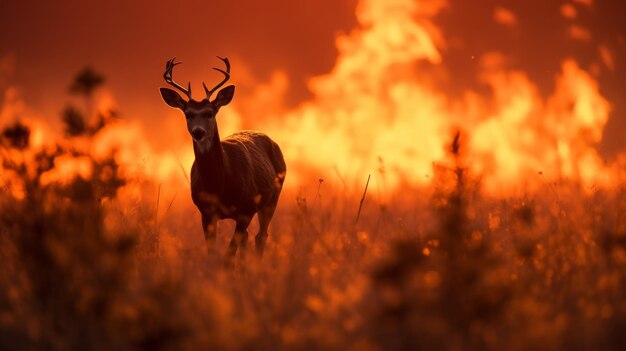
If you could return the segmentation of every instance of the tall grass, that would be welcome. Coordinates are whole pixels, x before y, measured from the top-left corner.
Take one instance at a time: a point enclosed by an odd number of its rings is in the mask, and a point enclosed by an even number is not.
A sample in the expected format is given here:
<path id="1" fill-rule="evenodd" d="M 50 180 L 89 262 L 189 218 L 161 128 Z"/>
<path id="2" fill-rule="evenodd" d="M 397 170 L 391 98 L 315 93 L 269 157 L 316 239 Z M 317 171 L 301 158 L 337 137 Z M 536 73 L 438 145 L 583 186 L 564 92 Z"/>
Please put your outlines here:
<path id="1" fill-rule="evenodd" d="M 422 350 L 623 349 L 626 345 L 626 225 L 624 188 L 616 192 L 597 190 L 591 194 L 564 180 L 540 193 L 505 199 L 491 199 L 480 194 L 480 185 L 458 162 L 455 169 L 440 168 L 431 190 L 410 189 L 387 196 L 389 203 L 378 203 L 375 197 L 368 197 L 355 224 L 361 192 L 334 191 L 313 179 L 314 197 L 285 193 L 273 222 L 265 258 L 258 260 L 251 254 L 233 270 L 224 270 L 205 256 L 198 216 L 187 196 L 180 195 L 174 205 L 162 198 L 160 208 L 168 207 L 166 214 L 156 218 L 154 196 L 133 204 L 117 200 L 118 190 L 126 186 L 141 186 L 124 177 L 112 157 L 106 161 L 91 160 L 94 171 L 89 179 L 78 177 L 67 183 L 42 185 L 41 176 L 54 166 L 54 156 L 67 150 L 30 151 L 27 129 L 15 129 L 3 135 L 3 183 L 0 197 L 0 349 L 107 350 L 289 349 Z M 233 225 L 223 224 L 218 233 L 223 248 L 230 237 Z M 147 188 L 157 189 L 158 185 L 143 181 Z M 458 159 L 458 148 L 450 154 Z"/>

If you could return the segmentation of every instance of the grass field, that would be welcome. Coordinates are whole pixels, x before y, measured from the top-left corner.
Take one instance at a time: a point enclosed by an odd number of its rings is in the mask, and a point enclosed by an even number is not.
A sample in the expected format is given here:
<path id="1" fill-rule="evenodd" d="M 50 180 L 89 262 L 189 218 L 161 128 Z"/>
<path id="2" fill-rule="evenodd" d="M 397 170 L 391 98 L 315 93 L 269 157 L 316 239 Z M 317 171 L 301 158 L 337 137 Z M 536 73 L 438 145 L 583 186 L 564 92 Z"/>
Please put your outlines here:
<path id="1" fill-rule="evenodd" d="M 623 184 L 611 189 L 585 189 L 570 180 L 546 181 L 539 192 L 497 199 L 481 194 L 479 179 L 460 169 L 440 167 L 430 188 L 413 188 L 408 186 L 380 197 L 371 188 L 357 223 L 355 219 L 363 189 L 334 188 L 314 179 L 309 187 L 284 192 L 271 228 L 265 257 L 259 260 L 251 250 L 231 271 L 206 255 L 197 211 L 191 203 L 188 189 L 179 189 L 176 198 L 160 198 L 160 186 L 140 176 L 129 177 L 119 170 L 115 161 L 89 159 L 94 172 L 86 179 L 79 177 L 65 184 L 42 182 L 45 173 L 55 167 L 54 158 L 61 150 L 35 152 L 14 133 L 5 134 L 2 146 L 4 167 L 0 200 L 0 350 L 195 350 L 202 349 L 377 350 L 424 349 L 447 350 L 554 350 L 622 349 L 626 344 L 626 201 Z M 218 244 L 223 252 L 235 225 L 226 221 L 219 225 Z M 120 197 L 128 188 L 143 195 L 130 200 Z M 254 221 L 249 233 L 256 234 Z"/>

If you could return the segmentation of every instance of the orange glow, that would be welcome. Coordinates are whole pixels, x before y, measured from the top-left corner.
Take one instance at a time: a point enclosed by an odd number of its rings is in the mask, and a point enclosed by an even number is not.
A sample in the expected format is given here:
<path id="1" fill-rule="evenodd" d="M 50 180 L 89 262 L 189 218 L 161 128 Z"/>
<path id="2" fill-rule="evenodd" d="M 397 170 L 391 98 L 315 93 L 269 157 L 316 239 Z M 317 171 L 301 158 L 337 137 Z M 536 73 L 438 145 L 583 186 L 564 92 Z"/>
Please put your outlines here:
<path id="1" fill-rule="evenodd" d="M 55 168 L 43 174 L 41 178 L 42 185 L 46 185 L 55 182 L 66 183 L 76 177 L 80 177 L 84 179 L 89 179 L 93 171 L 91 165 L 90 160 L 86 157 L 73 157 L 66 155 L 55 158 Z"/>
<path id="2" fill-rule="evenodd" d="M 605 45 L 600 45 L 598 50 L 601 59 L 604 64 L 611 72 L 615 70 L 615 62 L 613 56 L 613 54 L 609 48 Z"/>
<path id="3" fill-rule="evenodd" d="M 575 19 L 577 17 L 578 13 L 575 7 L 571 4 L 567 3 L 568 4 L 563 4 L 560 8 L 561 15 L 565 18 L 571 19 Z"/>
<path id="4" fill-rule="evenodd" d="M 501 7 L 496 7 L 494 10 L 494 21 L 497 23 L 502 24 L 502 25 L 511 27 L 516 25 L 517 23 L 517 18 L 515 14 L 511 11 L 505 8 Z"/>
<path id="5" fill-rule="evenodd" d="M 592 35 L 589 29 L 577 25 L 573 25 L 569 27 L 569 34 L 571 38 L 577 40 L 581 41 L 586 42 L 590 41 L 592 39 Z"/>
<path id="6" fill-rule="evenodd" d="M 608 45 L 597 45 L 599 61 L 585 68 L 573 58 L 564 56 L 559 69 L 553 73 L 554 89 L 546 94 L 517 60 L 500 51 L 478 53 L 474 62 L 478 62 L 477 86 L 465 88 L 457 97 L 440 87 L 441 77 L 445 77 L 448 43 L 435 19 L 448 5 L 447 1 L 381 0 L 361 0 L 356 8 L 357 28 L 336 37 L 337 58 L 328 73 L 310 78 L 307 83 L 312 96 L 292 109 L 285 107 L 285 97 L 291 89 L 290 77 L 286 71 L 277 68 L 264 83 L 256 81 L 249 93 L 219 113 L 220 135 L 224 137 L 244 126 L 263 130 L 282 146 L 290 170 L 286 187 L 314 184 L 318 178 L 328 179 L 330 186 L 348 181 L 347 186 L 356 186 L 371 173 L 373 186 L 394 190 L 403 183 L 421 187 L 432 183 L 435 167 L 449 165 L 449 146 L 455 130 L 461 130 L 464 167 L 480 178 L 485 191 L 494 195 L 503 195 L 544 184 L 546 180 L 567 179 L 580 182 L 585 186 L 612 185 L 616 166 L 605 164 L 596 149 L 611 111 L 611 104 L 601 93 L 596 76 L 600 61 L 612 72 L 615 68 L 614 56 Z M 103 158 L 112 151 L 127 173 L 138 173 L 172 188 L 188 187 L 186 178 L 194 159 L 190 140 L 179 112 L 163 106 L 157 129 L 153 130 L 131 118 L 116 121 L 97 134 L 92 145 L 81 145 L 97 158 Z M 48 176 L 51 181 L 90 173 L 79 160 L 59 159 L 59 170 Z M 3 117 L 27 110 L 14 90 L 8 89 L 1 112 Z M 504 7 L 494 7 L 492 15 L 495 23 L 509 27 L 520 25 L 516 13 Z M 592 32 L 584 27 L 572 23 L 568 28 L 571 39 L 585 42 L 592 41 Z M 98 96 L 95 106 L 102 111 L 117 106 L 113 94 L 107 91 Z M 36 148 L 53 138 L 43 135 L 43 127 L 35 127 L 32 134 Z M 574 20 L 579 12 L 573 3 L 560 6 L 560 15 Z M 241 75 L 252 81 L 252 75 L 244 63 Z M 575 1 L 589 7 L 592 1 Z"/>

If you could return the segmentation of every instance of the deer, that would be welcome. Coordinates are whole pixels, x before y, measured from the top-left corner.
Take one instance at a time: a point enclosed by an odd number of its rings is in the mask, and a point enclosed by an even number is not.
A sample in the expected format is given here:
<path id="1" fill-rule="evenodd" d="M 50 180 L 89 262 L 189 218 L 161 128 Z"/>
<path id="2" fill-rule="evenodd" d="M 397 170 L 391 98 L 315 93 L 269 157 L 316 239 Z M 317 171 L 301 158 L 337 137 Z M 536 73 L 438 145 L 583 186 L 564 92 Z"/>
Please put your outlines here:
<path id="1" fill-rule="evenodd" d="M 277 143 L 261 132 L 253 131 L 240 131 L 220 140 L 216 119 L 219 110 L 231 102 L 235 89 L 234 85 L 227 86 L 220 90 L 212 101 L 210 97 L 230 79 L 230 63 L 227 57 L 218 57 L 225 64 L 225 70 L 216 67 L 212 68 L 224 75 L 223 80 L 210 90 L 203 82 L 206 97 L 199 101 L 192 98 L 191 82 L 184 88 L 173 80 L 173 68 L 182 62 L 175 62 L 175 58 L 167 61 L 163 77 L 166 82 L 186 95 L 187 100 L 183 99 L 174 89 L 160 88 L 161 96 L 165 103 L 171 107 L 181 110 L 186 118 L 187 129 L 192 139 L 195 159 L 191 168 L 190 179 L 192 201 L 200 212 L 203 231 L 209 256 L 215 254 L 217 224 L 218 220 L 231 219 L 236 223 L 235 230 L 227 250 L 226 263 L 231 262 L 240 246 L 240 258 L 245 253 L 248 237 L 248 227 L 254 215 L 258 214 L 259 230 L 255 237 L 256 252 L 259 257 L 263 256 L 270 222 L 275 212 L 286 174 L 286 164 L 281 150 Z"/>

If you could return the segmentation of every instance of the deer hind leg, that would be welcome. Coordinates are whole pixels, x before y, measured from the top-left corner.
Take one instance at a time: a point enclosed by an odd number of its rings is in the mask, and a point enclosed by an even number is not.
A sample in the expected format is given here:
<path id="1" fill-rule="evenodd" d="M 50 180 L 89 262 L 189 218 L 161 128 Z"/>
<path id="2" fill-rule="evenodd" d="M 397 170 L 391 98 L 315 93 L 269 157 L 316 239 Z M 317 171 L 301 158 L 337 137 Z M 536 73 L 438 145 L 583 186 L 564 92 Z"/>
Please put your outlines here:
<path id="1" fill-rule="evenodd" d="M 229 245 L 227 260 L 232 262 L 232 260 L 236 255 L 239 246 L 240 248 L 241 246 L 240 255 L 242 259 L 247 246 L 248 234 L 247 228 L 251 220 L 248 216 L 237 219 L 235 231 Z"/>
<path id="2" fill-rule="evenodd" d="M 265 245 L 268 235 L 268 230 L 269 224 L 273 216 L 274 212 L 276 208 L 276 203 L 274 203 L 258 211 L 259 227 L 259 231 L 255 237 L 255 245 L 257 254 L 260 258 L 262 256 L 264 251 Z"/>
<path id="3" fill-rule="evenodd" d="M 217 217 L 210 215 L 202 215 L 202 223 L 206 244 L 207 252 L 209 256 L 213 256 L 216 251 L 216 241 L 217 221 Z"/>

